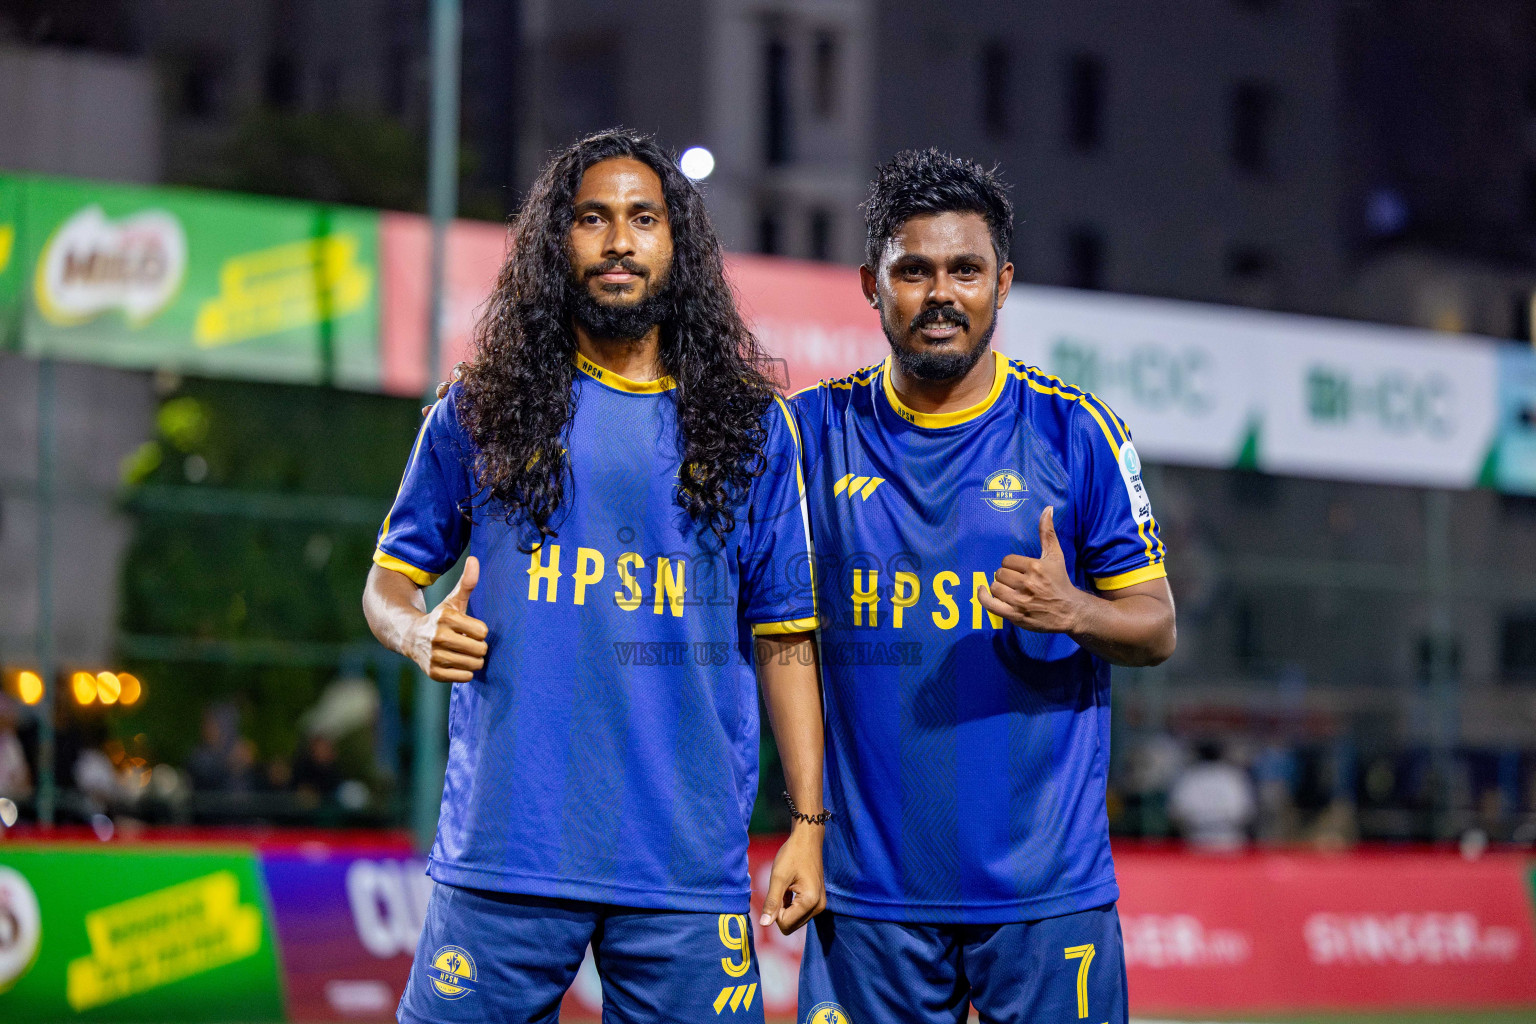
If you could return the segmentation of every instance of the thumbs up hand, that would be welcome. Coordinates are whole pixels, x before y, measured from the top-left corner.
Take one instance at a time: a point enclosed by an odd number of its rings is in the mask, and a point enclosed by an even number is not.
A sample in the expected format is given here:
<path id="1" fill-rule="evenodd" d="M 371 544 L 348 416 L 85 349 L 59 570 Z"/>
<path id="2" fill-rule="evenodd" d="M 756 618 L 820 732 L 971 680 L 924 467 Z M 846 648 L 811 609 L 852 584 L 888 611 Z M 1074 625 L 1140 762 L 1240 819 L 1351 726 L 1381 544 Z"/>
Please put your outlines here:
<path id="1" fill-rule="evenodd" d="M 1076 633 L 1086 605 L 1091 596 L 1075 587 L 1066 571 L 1064 556 L 1054 528 L 1054 507 L 1047 505 L 1040 518 L 1041 556 L 1034 558 L 1013 554 L 1004 557 L 1001 568 L 994 573 L 990 590 L 978 588 L 978 601 L 992 613 L 1028 630 L 1045 633 Z"/>
<path id="2" fill-rule="evenodd" d="M 435 609 L 422 615 L 415 628 L 408 649 L 412 659 L 434 680 L 448 682 L 465 682 L 473 678 L 474 673 L 483 669 L 487 652 L 488 627 L 484 622 L 469 615 L 466 611 L 470 596 L 478 582 L 479 568 L 477 558 L 470 555 L 458 583 L 452 591 Z"/>

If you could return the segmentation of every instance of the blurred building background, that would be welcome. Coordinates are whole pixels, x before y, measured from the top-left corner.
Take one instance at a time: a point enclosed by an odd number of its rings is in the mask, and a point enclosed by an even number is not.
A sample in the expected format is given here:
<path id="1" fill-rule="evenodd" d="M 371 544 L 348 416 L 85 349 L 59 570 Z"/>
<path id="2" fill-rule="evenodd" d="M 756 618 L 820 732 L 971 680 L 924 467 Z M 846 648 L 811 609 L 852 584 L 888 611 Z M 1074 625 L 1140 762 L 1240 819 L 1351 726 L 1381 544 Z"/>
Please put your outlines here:
<path id="1" fill-rule="evenodd" d="M 863 0 L 464 0 L 461 216 L 496 221 L 509 216 L 548 152 L 587 132 L 621 123 L 715 156 L 705 193 L 729 250 L 853 265 L 864 250 L 860 201 L 875 166 L 900 147 L 934 145 L 1001 166 L 1014 187 L 1018 281 L 1530 340 L 1536 250 L 1536 4 L 1525 0 L 1182 0 L 1174 4 L 981 0 L 965 5 Z M 1536 840 L 1536 501 L 1483 489 L 1454 492 L 1154 465 L 1148 481 L 1166 532 L 1184 636 L 1173 662 L 1119 677 L 1113 823 L 1121 833 L 1160 836 L 1176 829 L 1166 796 L 1206 740 L 1252 780 L 1257 810 L 1246 830 L 1270 841 L 1451 838 L 1475 829 L 1499 842 Z M 410 678 L 373 647 L 357 605 L 368 551 L 417 419 L 410 400 L 62 365 L 58 374 L 57 632 L 60 658 L 72 666 L 132 665 L 155 697 L 74 743 L 110 747 L 116 760 L 175 765 L 159 815 L 293 819 L 324 812 L 365 822 L 400 821 L 401 721 Z M 426 196 L 427 4 L 422 0 L 0 0 L 0 170 L 224 189 L 418 212 Z M 36 626 L 36 364 L 0 350 L 0 531 L 0 667 L 28 665 Z M 381 684 L 377 707 L 348 706 L 345 680 L 366 676 Z"/>

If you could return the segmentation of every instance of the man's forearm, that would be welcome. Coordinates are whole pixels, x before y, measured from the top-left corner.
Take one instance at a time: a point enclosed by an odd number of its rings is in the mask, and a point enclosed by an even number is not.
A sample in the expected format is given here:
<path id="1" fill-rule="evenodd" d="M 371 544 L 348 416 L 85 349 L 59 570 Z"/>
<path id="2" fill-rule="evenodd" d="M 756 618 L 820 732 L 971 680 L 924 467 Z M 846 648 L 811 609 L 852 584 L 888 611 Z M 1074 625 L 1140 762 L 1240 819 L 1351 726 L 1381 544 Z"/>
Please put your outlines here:
<path id="1" fill-rule="evenodd" d="M 1151 666 L 1165 661 L 1173 652 L 1176 640 L 1174 611 L 1171 603 L 1150 594 L 1141 593 L 1110 599 L 1084 593 L 1077 626 L 1067 634 L 1084 648 L 1114 664 L 1133 667 Z"/>
<path id="2" fill-rule="evenodd" d="M 784 773 L 788 791 L 801 813 L 813 814 L 822 810 L 822 780 L 824 741 L 822 699 L 814 633 L 757 637 L 758 674 Z"/>
<path id="3" fill-rule="evenodd" d="M 363 610 L 370 629 L 382 645 L 391 650 L 412 658 L 412 652 L 408 650 L 410 629 L 426 610 L 424 591 L 404 574 L 375 565 L 370 571 L 364 590 Z"/>

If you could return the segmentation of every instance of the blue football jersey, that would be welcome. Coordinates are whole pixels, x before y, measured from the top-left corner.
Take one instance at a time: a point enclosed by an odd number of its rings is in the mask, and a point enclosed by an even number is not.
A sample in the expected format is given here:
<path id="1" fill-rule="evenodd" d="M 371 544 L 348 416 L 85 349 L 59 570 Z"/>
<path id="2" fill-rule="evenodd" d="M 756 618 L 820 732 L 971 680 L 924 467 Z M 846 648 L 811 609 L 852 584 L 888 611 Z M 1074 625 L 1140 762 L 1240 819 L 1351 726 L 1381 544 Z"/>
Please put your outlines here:
<path id="1" fill-rule="evenodd" d="M 816 626 L 798 448 L 790 412 L 777 396 L 765 415 L 767 470 L 753 482 L 724 544 L 693 522 L 674 500 L 680 461 L 672 380 L 635 383 L 579 357 L 564 501 L 552 524 L 559 534 L 528 550 L 536 535 L 527 525 L 510 526 L 476 487 L 473 446 L 457 417 L 458 386 L 433 407 L 414 446 L 399 494 L 381 530 L 374 561 L 426 585 L 454 564 L 467 546 L 482 568 L 467 611 L 488 624 L 489 657 L 475 679 L 452 686 L 446 779 L 429 874 L 450 885 L 647 908 L 740 913 L 748 898 L 747 827 L 757 787 L 759 717 L 752 634 L 805 631 Z"/>
<path id="2" fill-rule="evenodd" d="M 970 410 L 926 415 L 903 406 L 890 383 L 889 361 L 806 390 L 791 399 L 804 447 L 807 498 L 817 553 L 827 717 L 826 798 L 841 818 L 828 829 L 825 853 L 830 907 L 853 916 L 924 923 L 1003 923 L 1064 915 L 1109 903 L 1118 896 L 1109 846 L 1105 802 L 1109 747 L 1109 666 L 1065 636 L 1028 632 L 991 615 L 975 596 L 1010 553 L 1040 556 L 1040 514 L 1049 503 L 1069 574 L 1080 589 L 1112 590 L 1164 576 L 1163 551 L 1129 433 L 1113 412 L 1092 396 L 996 352 L 994 384 L 985 400 Z"/>

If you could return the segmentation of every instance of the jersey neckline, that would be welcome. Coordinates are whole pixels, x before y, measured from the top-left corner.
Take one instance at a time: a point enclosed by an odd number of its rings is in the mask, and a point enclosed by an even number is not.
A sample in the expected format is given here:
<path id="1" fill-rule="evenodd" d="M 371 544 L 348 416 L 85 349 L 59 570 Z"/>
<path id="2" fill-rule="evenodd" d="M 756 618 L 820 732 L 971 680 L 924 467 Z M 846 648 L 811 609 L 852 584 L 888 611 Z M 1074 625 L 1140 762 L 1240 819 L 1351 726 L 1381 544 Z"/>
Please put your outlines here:
<path id="1" fill-rule="evenodd" d="M 1002 393 L 1008 376 L 1007 359 L 1001 351 L 991 350 L 994 361 L 994 377 L 990 391 L 986 397 L 978 403 L 967 408 L 943 413 L 923 413 L 912 409 L 901 401 L 894 388 L 891 375 L 891 355 L 886 357 L 881 367 L 882 385 L 884 393 L 893 411 L 906 422 L 927 429 L 940 429 L 967 423 L 980 417 L 989 411 Z"/>
<path id="2" fill-rule="evenodd" d="M 620 392 L 645 395 L 662 393 L 676 387 L 676 380 L 669 375 L 650 381 L 638 381 L 628 378 L 595 363 L 578 351 L 573 358 L 578 369 L 599 383 Z"/>

